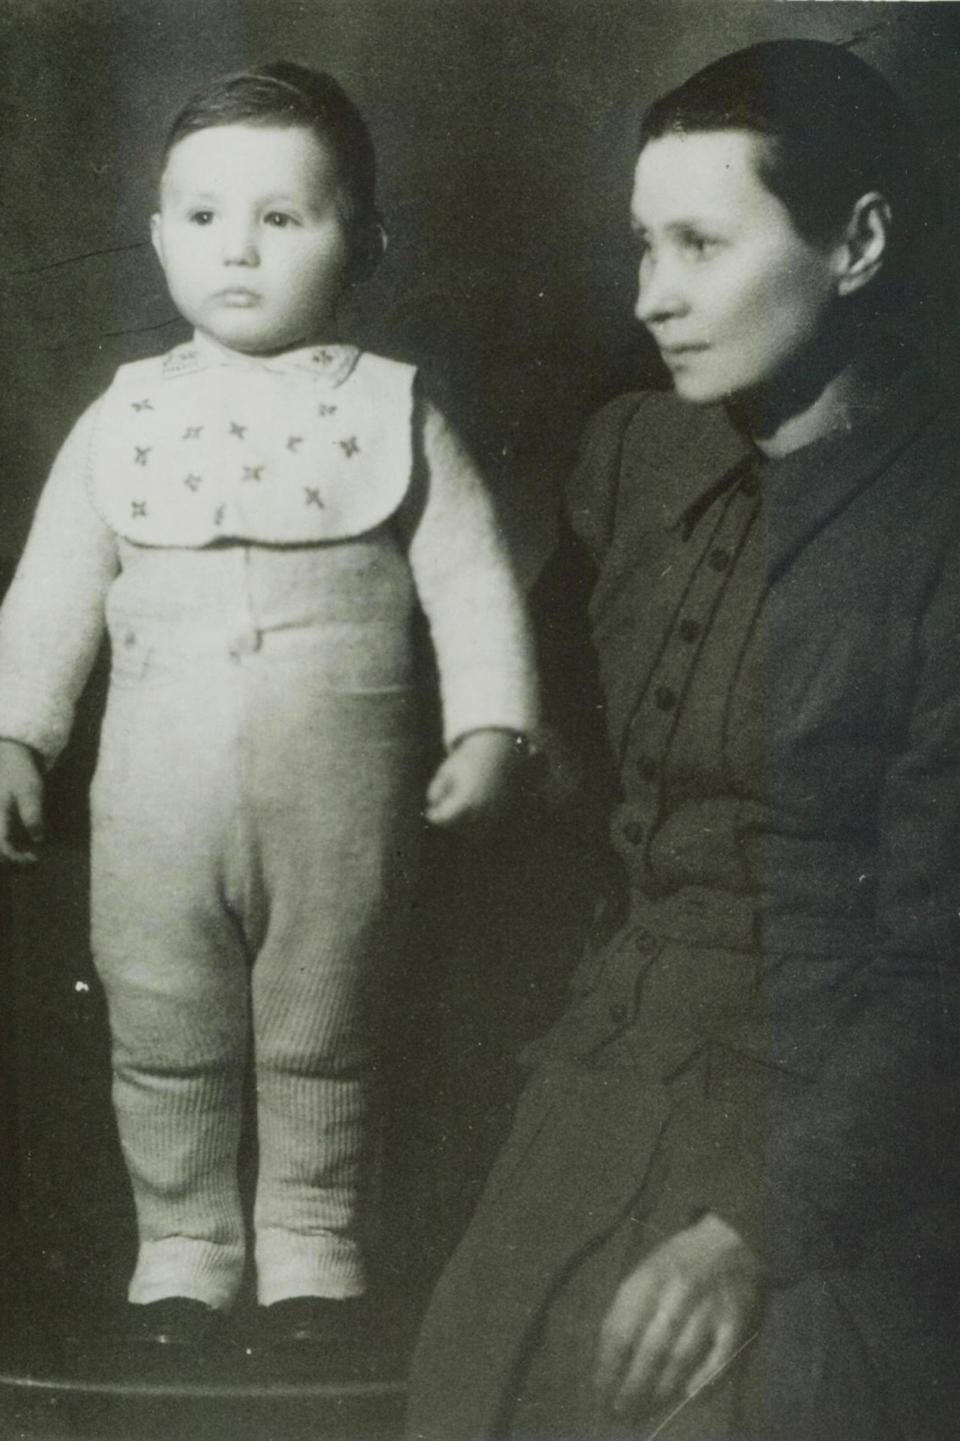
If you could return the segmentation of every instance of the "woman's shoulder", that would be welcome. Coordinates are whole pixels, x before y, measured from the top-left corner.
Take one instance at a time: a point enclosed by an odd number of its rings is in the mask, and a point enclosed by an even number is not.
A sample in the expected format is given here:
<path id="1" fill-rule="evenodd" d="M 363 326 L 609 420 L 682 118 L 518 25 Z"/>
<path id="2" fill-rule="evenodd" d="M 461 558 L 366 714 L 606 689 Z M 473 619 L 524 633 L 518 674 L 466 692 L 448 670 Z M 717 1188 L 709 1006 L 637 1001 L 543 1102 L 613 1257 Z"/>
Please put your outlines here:
<path id="1" fill-rule="evenodd" d="M 565 490 L 566 509 L 572 526 L 595 555 L 605 550 L 626 504 L 640 506 L 648 515 L 673 514 L 688 498 L 702 490 L 744 456 L 748 446 L 734 431 L 722 407 L 698 407 L 678 399 L 672 391 L 638 391 L 619 395 L 596 411 L 584 430 L 576 464 Z"/>
<path id="2" fill-rule="evenodd" d="M 941 491 L 950 498 L 960 502 L 960 487 L 957 483 L 960 472 L 960 403 L 941 392 L 922 423 L 915 431 L 905 449 L 904 458 L 908 469 L 916 471 L 927 480 L 932 490 Z"/>
<path id="3" fill-rule="evenodd" d="M 881 527 L 888 528 L 890 515 L 896 515 L 902 530 L 915 540 L 926 531 L 934 540 L 933 550 L 941 543 L 953 545 L 960 530 L 960 407 L 950 385 L 920 357 L 915 357 L 898 385 L 890 391 L 875 426 L 866 428 L 866 446 L 879 436 L 875 476 L 878 483 L 872 487 Z"/>

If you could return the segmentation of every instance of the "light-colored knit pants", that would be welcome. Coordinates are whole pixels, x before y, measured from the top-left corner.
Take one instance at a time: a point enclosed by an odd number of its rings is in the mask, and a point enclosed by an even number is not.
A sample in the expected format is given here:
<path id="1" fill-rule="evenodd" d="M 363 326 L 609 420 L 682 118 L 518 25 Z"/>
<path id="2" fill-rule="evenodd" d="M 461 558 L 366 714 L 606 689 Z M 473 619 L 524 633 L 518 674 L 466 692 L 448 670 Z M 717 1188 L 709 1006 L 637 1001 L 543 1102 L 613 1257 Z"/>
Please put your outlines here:
<path id="1" fill-rule="evenodd" d="M 242 1279 L 245 1246 L 237 1173 L 242 1083 L 251 1046 L 256 1075 L 259 1170 L 254 1216 L 258 1297 L 265 1305 L 292 1295 L 349 1296 L 365 1289 L 357 1218 L 371 1138 L 368 1115 L 383 983 L 409 907 L 420 795 L 415 702 L 408 685 L 369 686 L 363 628 L 353 627 L 345 652 L 343 627 L 245 628 L 225 603 L 229 623 L 202 628 L 129 612 L 112 614 L 114 670 L 93 790 L 93 950 L 108 1000 L 113 1045 L 115 1110 L 136 1206 L 141 1249 L 128 1296 L 137 1303 L 177 1294 L 228 1306 Z"/>

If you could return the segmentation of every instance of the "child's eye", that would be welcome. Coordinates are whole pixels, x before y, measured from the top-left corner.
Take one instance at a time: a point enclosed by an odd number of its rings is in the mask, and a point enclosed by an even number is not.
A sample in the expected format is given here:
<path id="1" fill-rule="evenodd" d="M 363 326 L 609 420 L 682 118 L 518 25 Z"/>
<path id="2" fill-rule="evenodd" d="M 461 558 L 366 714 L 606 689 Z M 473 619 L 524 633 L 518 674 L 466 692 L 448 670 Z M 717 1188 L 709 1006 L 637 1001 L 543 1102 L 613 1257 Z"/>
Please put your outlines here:
<path id="1" fill-rule="evenodd" d="M 190 222 L 196 225 L 203 226 L 209 225 L 213 219 L 213 212 L 209 210 L 197 210 L 190 213 Z"/>
<path id="2" fill-rule="evenodd" d="M 294 217 L 288 213 L 276 211 L 271 211 L 265 217 L 265 223 L 276 228 L 284 228 L 296 223 Z"/>

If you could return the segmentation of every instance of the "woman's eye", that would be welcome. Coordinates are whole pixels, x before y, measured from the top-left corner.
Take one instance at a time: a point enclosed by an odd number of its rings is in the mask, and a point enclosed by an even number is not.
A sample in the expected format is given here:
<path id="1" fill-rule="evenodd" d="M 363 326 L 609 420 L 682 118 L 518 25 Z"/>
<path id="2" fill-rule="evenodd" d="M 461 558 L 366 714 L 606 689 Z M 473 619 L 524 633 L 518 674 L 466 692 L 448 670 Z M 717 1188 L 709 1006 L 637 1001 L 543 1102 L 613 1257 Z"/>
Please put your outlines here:
<path id="1" fill-rule="evenodd" d="M 715 251 L 719 243 L 714 237 L 691 232 L 682 238 L 682 247 L 689 256 L 696 260 L 709 258 Z"/>
<path id="2" fill-rule="evenodd" d="M 265 223 L 276 228 L 284 228 L 295 223 L 294 217 L 286 213 L 273 211 L 268 213 L 265 217 Z"/>
<path id="3" fill-rule="evenodd" d="M 214 218 L 211 210 L 198 210 L 190 213 L 190 219 L 191 223 L 201 226 L 205 226 L 210 224 Z"/>

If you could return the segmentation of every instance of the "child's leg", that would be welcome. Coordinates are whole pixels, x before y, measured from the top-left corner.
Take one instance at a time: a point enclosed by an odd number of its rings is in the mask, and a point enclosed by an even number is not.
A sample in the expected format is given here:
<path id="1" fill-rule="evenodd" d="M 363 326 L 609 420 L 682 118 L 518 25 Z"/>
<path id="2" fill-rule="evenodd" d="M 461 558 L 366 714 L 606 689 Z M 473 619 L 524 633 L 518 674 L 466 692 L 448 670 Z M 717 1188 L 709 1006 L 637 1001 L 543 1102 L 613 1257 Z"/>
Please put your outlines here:
<path id="1" fill-rule="evenodd" d="M 107 993 L 113 1046 L 115 1108 L 122 1147 L 133 1188 L 141 1244 L 129 1299 L 142 1304 L 176 1294 L 223 1308 L 233 1299 L 244 1268 L 244 1234 L 236 1175 L 242 1079 L 248 1040 L 248 965 L 240 928 L 228 905 L 233 858 L 226 838 L 237 838 L 235 759 L 212 670 L 183 679 L 116 687 L 111 694 L 94 788 L 92 870 L 94 955 Z"/>
<path id="2" fill-rule="evenodd" d="M 311 702 L 308 725 L 296 725 L 298 682 L 274 685 L 261 717 L 275 745 L 258 750 L 256 797 L 269 913 L 253 976 L 260 1166 L 255 1218 L 259 1300 L 265 1305 L 297 1294 L 342 1297 L 360 1294 L 366 1286 L 357 1225 L 366 1164 L 371 1146 L 370 1088 L 380 1026 L 383 987 L 408 917 L 421 800 L 413 708 L 409 694 L 318 697 Z M 297 737 L 290 749 L 275 742 L 282 735 Z"/>

